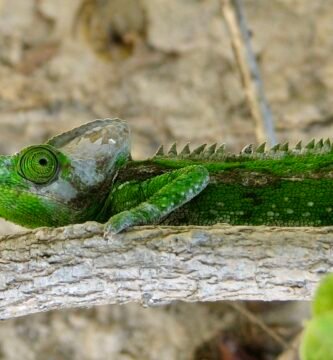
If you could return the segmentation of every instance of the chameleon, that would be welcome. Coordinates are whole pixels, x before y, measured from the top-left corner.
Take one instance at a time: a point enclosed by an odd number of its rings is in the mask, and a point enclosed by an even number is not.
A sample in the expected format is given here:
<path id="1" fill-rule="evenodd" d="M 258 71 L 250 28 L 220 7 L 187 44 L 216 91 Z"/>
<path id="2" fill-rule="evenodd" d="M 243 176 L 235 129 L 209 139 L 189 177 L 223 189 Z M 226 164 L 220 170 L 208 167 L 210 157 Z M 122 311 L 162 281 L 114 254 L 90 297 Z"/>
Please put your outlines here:
<path id="1" fill-rule="evenodd" d="M 130 151 L 130 128 L 126 121 L 119 119 L 97 119 L 54 137 L 43 144 L 29 146 L 14 154 L 0 157 L 0 216 L 8 220 L 28 228 L 34 228 L 43 226 L 54 227 L 89 221 L 103 222 L 105 233 L 118 233 L 132 226 L 150 224 L 175 225 L 210 225 L 218 223 L 227 223 L 233 225 L 308 226 L 333 225 L 333 147 L 329 139 L 309 142 L 305 147 L 300 142 L 290 149 L 288 143 L 278 144 L 266 150 L 265 145 L 247 145 L 237 154 L 228 152 L 224 144 L 208 146 L 204 144 L 191 151 L 188 143 L 179 153 L 175 144 L 166 152 L 162 145 L 153 157 L 142 160 L 133 160 Z"/>

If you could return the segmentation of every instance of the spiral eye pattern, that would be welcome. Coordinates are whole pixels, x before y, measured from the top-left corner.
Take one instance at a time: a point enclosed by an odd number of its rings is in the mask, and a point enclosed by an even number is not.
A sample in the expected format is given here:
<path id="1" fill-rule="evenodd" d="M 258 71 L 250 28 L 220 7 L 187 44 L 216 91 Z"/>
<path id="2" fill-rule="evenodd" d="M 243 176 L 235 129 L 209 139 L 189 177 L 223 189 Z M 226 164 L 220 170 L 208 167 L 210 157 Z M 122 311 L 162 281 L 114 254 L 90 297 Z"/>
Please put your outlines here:
<path id="1" fill-rule="evenodd" d="M 18 166 L 18 171 L 20 175 L 29 180 L 37 184 L 44 184 L 49 182 L 56 176 L 58 169 L 58 160 L 54 152 L 52 152 L 49 148 L 41 146 L 37 146 L 26 149 L 21 155 L 19 159 Z"/>

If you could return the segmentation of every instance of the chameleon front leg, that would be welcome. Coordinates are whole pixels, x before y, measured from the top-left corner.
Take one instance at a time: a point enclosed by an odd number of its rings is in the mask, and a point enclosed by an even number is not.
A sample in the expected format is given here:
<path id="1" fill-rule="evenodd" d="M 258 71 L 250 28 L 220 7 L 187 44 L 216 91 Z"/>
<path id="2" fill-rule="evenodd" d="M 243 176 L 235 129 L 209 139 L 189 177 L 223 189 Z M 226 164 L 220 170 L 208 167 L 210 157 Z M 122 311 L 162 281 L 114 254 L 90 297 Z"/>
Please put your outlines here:
<path id="1" fill-rule="evenodd" d="M 209 179 L 209 175 L 208 171 L 204 166 L 198 165 L 194 165 L 175 170 L 170 172 L 142 182 L 143 183 L 129 183 L 121 185 L 118 190 L 125 194 L 132 193 L 130 197 L 137 197 L 142 199 L 143 201 L 129 209 L 120 212 L 109 219 L 105 225 L 105 233 L 117 233 L 131 226 L 157 223 L 173 211 L 189 201 L 203 190 L 207 186 Z"/>

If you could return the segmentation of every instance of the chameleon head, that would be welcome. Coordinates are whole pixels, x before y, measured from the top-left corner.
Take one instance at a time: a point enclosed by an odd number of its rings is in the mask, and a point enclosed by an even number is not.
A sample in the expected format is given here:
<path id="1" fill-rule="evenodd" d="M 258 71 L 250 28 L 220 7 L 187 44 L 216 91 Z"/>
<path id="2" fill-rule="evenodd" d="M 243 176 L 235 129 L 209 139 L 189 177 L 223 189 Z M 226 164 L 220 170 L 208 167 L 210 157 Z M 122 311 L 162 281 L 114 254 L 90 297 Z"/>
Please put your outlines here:
<path id="1" fill-rule="evenodd" d="M 12 156 L 0 156 L 0 216 L 27 227 L 50 226 L 58 226 L 76 222 L 83 222 L 93 217 L 103 207 L 103 201 L 109 192 L 118 168 L 130 157 L 130 143 L 129 128 L 126 122 L 118 119 L 107 119 L 94 121 L 50 139 L 46 144 L 31 146 Z"/>

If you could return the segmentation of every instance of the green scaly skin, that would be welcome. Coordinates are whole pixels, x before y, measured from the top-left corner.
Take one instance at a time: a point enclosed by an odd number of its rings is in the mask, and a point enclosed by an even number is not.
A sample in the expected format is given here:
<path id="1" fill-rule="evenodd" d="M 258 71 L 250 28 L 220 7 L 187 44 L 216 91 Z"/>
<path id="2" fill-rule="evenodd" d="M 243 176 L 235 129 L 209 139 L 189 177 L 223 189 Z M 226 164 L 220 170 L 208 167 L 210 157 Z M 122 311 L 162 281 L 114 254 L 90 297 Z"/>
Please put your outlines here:
<path id="1" fill-rule="evenodd" d="M 288 150 L 288 144 L 278 145 L 265 152 L 264 143 L 254 150 L 252 145 L 246 146 L 240 154 L 228 154 L 223 145 L 217 148 L 215 144 L 206 149 L 204 145 L 190 152 L 188 145 L 178 154 L 174 144 L 166 155 L 161 147 L 153 158 L 141 161 L 132 161 L 130 155 L 130 136 L 127 122 L 117 119 L 106 119 L 91 122 L 49 140 L 46 144 L 29 147 L 12 156 L 0 157 L 0 216 L 26 227 L 57 226 L 94 220 L 105 223 L 105 233 L 116 233 L 131 226 L 147 224 L 186 225 L 212 225 L 220 222 L 241 225 L 316 226 L 333 225 L 333 150 L 329 140 L 310 143 L 303 148 L 299 142 L 294 149 Z"/>

